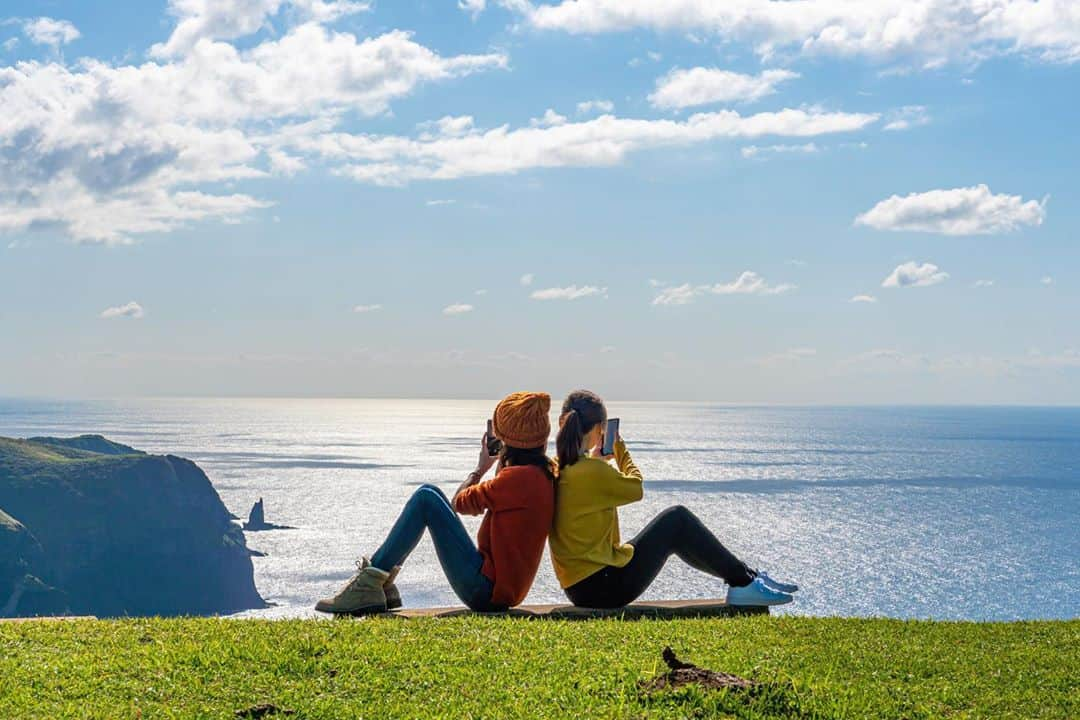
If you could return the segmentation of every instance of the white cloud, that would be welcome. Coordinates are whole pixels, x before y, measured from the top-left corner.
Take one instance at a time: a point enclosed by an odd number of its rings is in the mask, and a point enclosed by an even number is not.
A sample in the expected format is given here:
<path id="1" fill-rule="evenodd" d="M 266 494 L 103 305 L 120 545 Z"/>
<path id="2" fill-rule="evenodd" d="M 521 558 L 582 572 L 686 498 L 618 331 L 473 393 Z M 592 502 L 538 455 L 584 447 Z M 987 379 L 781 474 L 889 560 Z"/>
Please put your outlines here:
<path id="1" fill-rule="evenodd" d="M 456 303 L 446 307 L 441 311 L 445 315 L 457 315 L 471 312 L 474 310 L 474 306 L 470 304 L 460 303 Z"/>
<path id="2" fill-rule="evenodd" d="M 857 370 L 878 371 L 915 370 L 926 370 L 931 362 L 922 354 L 909 354 L 896 349 L 873 349 L 853 356 L 841 361 L 840 366 Z"/>
<path id="3" fill-rule="evenodd" d="M 535 291 L 531 294 L 531 298 L 537 300 L 573 300 L 596 295 L 605 295 L 607 291 L 607 287 L 601 287 L 589 285 L 580 287 L 576 285 L 560 288 L 549 288 Z"/>
<path id="4" fill-rule="evenodd" d="M 1019 360 L 1016 364 L 1026 367 L 1038 369 L 1049 369 L 1080 368 L 1080 350 L 1068 348 L 1060 352 L 1050 354 L 1035 350 L 1030 351 L 1025 357 Z"/>
<path id="5" fill-rule="evenodd" d="M 760 156 L 764 154 L 815 154 L 820 152 L 820 147 L 814 143 L 808 143 L 795 145 L 791 144 L 781 144 L 766 146 L 749 145 L 742 148 L 740 152 L 743 157 L 748 159 Z"/>
<path id="6" fill-rule="evenodd" d="M 14 51 L 18 47 L 20 40 L 16 37 L 12 37 L 0 44 L 0 48 L 8 52 Z"/>
<path id="7" fill-rule="evenodd" d="M 286 176 L 291 176 L 305 169 L 306 166 L 302 158 L 292 156 L 282 150 L 272 149 L 267 152 L 271 167 L 273 173 Z"/>
<path id="8" fill-rule="evenodd" d="M 169 0 L 169 11 L 178 21 L 168 40 L 151 48 L 151 54 L 158 58 L 174 57 L 191 51 L 200 41 L 227 40 L 249 36 L 257 32 L 267 25 L 269 18 L 277 14 L 282 7 L 288 7 L 300 21 L 331 22 L 345 16 L 370 9 L 370 3 L 341 0 Z"/>
<path id="9" fill-rule="evenodd" d="M 458 8 L 468 13 L 475 19 L 486 9 L 486 0 L 459 0 L 458 4 Z"/>
<path id="10" fill-rule="evenodd" d="M 203 40 L 180 60 L 116 66 L 88 58 L 71 67 L 57 62 L 22 62 L 0 70 L 0 233 L 55 227 L 82 242 L 125 243 L 140 233 L 165 232 L 202 219 L 236 221 L 249 212 L 271 204 L 245 194 L 199 189 L 202 185 L 299 172 L 308 158 L 292 150 L 297 139 L 331 132 L 348 112 L 376 115 L 423 83 L 447 79 L 505 65 L 504 55 L 439 56 L 400 30 L 363 40 L 310 23 L 295 27 L 282 37 L 241 51 L 228 44 Z"/>
<path id="11" fill-rule="evenodd" d="M 757 294 L 768 295 L 781 294 L 795 289 L 795 285 L 785 284 L 774 286 L 768 285 L 762 277 L 755 272 L 745 271 L 734 281 L 726 284 L 717 284 L 708 288 L 708 292 L 715 294 Z"/>
<path id="12" fill-rule="evenodd" d="M 654 298 L 652 302 L 653 305 L 681 305 L 688 304 L 705 291 L 703 286 L 693 286 L 689 284 L 684 284 L 677 286 L 671 286 L 663 288 Z"/>
<path id="13" fill-rule="evenodd" d="M 356 305 L 353 309 L 354 313 L 362 314 L 374 312 L 381 310 L 383 306 L 380 304 L 363 304 L 361 305 Z"/>
<path id="14" fill-rule="evenodd" d="M 950 277 L 948 273 L 940 270 L 937 266 L 931 263 L 918 264 L 914 262 L 907 262 L 898 266 L 894 270 L 882 283 L 882 287 L 887 288 L 923 287 L 935 285 L 945 281 Z"/>
<path id="15" fill-rule="evenodd" d="M 452 199 L 433 199 L 425 202 L 425 205 L 430 207 L 451 205 L 456 203 L 456 200 Z"/>
<path id="16" fill-rule="evenodd" d="M 617 348 L 614 346 L 608 345 L 600 347 L 599 352 L 602 354 L 608 354 L 616 352 Z"/>
<path id="17" fill-rule="evenodd" d="M 994 280 L 981 279 L 976 281 L 972 285 L 973 288 L 985 288 L 994 286 Z"/>
<path id="18" fill-rule="evenodd" d="M 291 0 L 291 4 L 298 12 L 302 20 L 311 20 L 322 23 L 331 23 L 344 17 L 370 10 L 372 3 L 367 1 L 341 0 Z"/>
<path id="19" fill-rule="evenodd" d="M 813 358 L 817 356 L 817 350 L 813 348 L 799 347 L 772 354 L 762 358 L 761 364 L 767 366 L 787 364 Z"/>
<path id="20" fill-rule="evenodd" d="M 674 69 L 657 80 L 655 91 L 647 98 L 654 107 L 666 109 L 678 109 L 716 103 L 751 102 L 775 93 L 777 84 L 800 77 L 798 73 L 778 69 L 766 70 L 757 75 L 748 75 L 716 68 L 695 67 L 690 69 Z"/>
<path id="21" fill-rule="evenodd" d="M 429 140 L 441 137 L 461 137 L 475 132 L 473 116 L 464 116 L 446 116 L 434 121 L 427 121 L 419 124 L 418 128 L 422 130 L 420 138 L 424 140 Z"/>
<path id="22" fill-rule="evenodd" d="M 926 108 L 920 105 L 911 105 L 902 107 L 889 113 L 886 117 L 886 123 L 883 129 L 889 131 L 899 131 L 929 124 L 931 120 Z"/>
<path id="23" fill-rule="evenodd" d="M 534 281 L 534 274 L 530 273 L 522 275 L 519 280 L 521 286 L 530 286 Z"/>
<path id="24" fill-rule="evenodd" d="M 100 313 L 100 318 L 105 319 L 127 318 L 136 319 L 140 319 L 144 317 L 145 313 L 141 305 L 134 300 L 123 305 L 107 308 Z"/>
<path id="25" fill-rule="evenodd" d="M 840 367 L 844 369 L 869 372 L 918 372 L 945 375 L 960 373 L 967 375 L 978 374 L 990 377 L 1015 376 L 1019 373 L 1042 372 L 1055 372 L 1080 367 L 1080 351 L 1069 348 L 1055 353 L 1044 353 L 1036 348 L 1024 355 L 1000 357 L 961 354 L 935 358 L 919 353 L 910 353 L 895 349 L 876 349 L 858 354 L 841 361 Z"/>
<path id="26" fill-rule="evenodd" d="M 992 194 L 987 185 L 982 184 L 977 186 L 910 194 L 904 197 L 893 195 L 857 217 L 854 223 L 882 230 L 938 233 L 948 235 L 969 235 L 1002 233 L 1016 230 L 1023 226 L 1037 226 L 1042 224 L 1046 211 L 1046 201 L 1024 200 L 1018 195 Z"/>
<path id="27" fill-rule="evenodd" d="M 592 114 L 596 112 L 603 113 L 612 113 L 614 110 L 614 104 L 611 100 L 597 99 L 579 102 L 576 107 L 578 114 Z"/>
<path id="28" fill-rule="evenodd" d="M 70 22 L 65 20 L 58 20 L 47 17 L 39 17 L 24 21 L 22 27 L 23 31 L 29 40 L 34 44 L 50 46 L 55 48 L 69 43 L 79 38 L 81 34 L 77 28 Z"/>
<path id="29" fill-rule="evenodd" d="M 477 296 L 485 296 L 489 293 L 487 289 L 478 289 L 473 293 Z"/>
<path id="30" fill-rule="evenodd" d="M 549 107 L 541 118 L 534 118 L 530 120 L 530 126 L 535 127 L 553 127 L 563 125 L 567 122 L 567 118 L 559 114 Z"/>
<path id="31" fill-rule="evenodd" d="M 745 116 L 729 110 L 691 115 L 686 121 L 629 119 L 606 115 L 580 122 L 568 122 L 559 126 L 510 129 L 506 126 L 461 137 L 433 138 L 325 133 L 318 136 L 301 136 L 292 141 L 300 152 L 318 153 L 327 159 L 347 162 L 335 171 L 361 182 L 397 187 L 418 180 L 446 180 L 473 176 L 511 174 L 534 168 L 611 166 L 620 163 L 628 154 L 649 149 L 692 145 L 721 139 L 779 136 L 804 138 L 863 129 L 878 119 L 877 114 L 826 112 L 816 109 L 786 109 Z"/>
<path id="32" fill-rule="evenodd" d="M 849 301 L 851 303 L 866 303 L 870 304 L 877 303 L 878 299 L 874 296 L 866 294 L 860 294 L 852 297 Z"/>
<path id="33" fill-rule="evenodd" d="M 645 28 L 659 32 L 706 33 L 727 42 L 750 42 L 759 56 L 767 58 L 789 49 L 807 55 L 866 57 L 876 61 L 907 61 L 916 66 L 931 68 L 949 62 L 975 62 L 993 56 L 1015 54 L 1050 62 L 1074 62 L 1080 59 L 1080 15 L 1073 0 L 803 0 L 798 2 L 689 0 L 658 2 L 654 0 L 563 0 L 554 4 L 514 3 L 532 26 L 581 34 L 624 31 Z"/>
<path id="34" fill-rule="evenodd" d="M 790 284 L 769 285 L 760 275 L 751 271 L 745 271 L 731 283 L 719 283 L 711 285 L 696 285 L 686 284 L 664 288 L 653 298 L 652 305 L 681 305 L 690 303 L 698 297 L 705 294 L 724 295 L 746 294 L 751 295 L 779 295 L 795 290 L 797 286 Z"/>
<path id="35" fill-rule="evenodd" d="M 1044 276 L 1040 281 L 1042 285 L 1046 286 L 1050 286 L 1054 284 L 1054 279 L 1049 276 Z"/>

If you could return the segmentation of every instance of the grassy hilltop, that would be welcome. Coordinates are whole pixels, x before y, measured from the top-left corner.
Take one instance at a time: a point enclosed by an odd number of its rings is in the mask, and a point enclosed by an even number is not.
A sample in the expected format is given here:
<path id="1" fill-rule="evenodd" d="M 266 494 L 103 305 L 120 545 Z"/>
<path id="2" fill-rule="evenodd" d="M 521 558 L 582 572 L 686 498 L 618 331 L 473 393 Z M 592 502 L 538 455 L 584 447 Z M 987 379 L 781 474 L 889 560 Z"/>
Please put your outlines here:
<path id="1" fill-rule="evenodd" d="M 233 520 L 206 475 L 192 462 L 171 455 L 149 455 L 93 434 L 70 438 L 32 438 L 25 441 L 0 437 L 0 617 L 62 614 L 66 612 L 104 616 L 217 614 L 264 606 L 255 588 L 252 564 L 243 534 Z"/>
<path id="2" fill-rule="evenodd" d="M 296 712 L 294 718 L 907 718 L 1080 718 L 1080 621 L 997 624 L 916 622 L 759 616 L 734 619 L 622 622 L 533 621 L 479 618 L 426 620 L 304 621 L 240 621 L 204 619 L 0 623 L 0 718 L 233 718 L 236 711 L 267 703 Z M 647 695 L 637 685 L 664 670 L 660 652 L 668 644 L 689 663 L 762 681 L 766 686 L 757 694 L 687 688 Z"/>

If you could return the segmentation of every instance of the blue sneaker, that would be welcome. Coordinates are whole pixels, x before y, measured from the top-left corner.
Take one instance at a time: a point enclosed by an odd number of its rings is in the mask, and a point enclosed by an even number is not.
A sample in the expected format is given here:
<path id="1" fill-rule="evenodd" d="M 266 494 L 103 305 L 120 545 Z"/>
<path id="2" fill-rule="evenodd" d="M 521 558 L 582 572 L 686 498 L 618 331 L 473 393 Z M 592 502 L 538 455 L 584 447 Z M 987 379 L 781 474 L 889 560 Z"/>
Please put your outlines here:
<path id="1" fill-rule="evenodd" d="M 785 583 L 774 580 L 764 571 L 757 571 L 757 577 L 763 580 L 764 583 L 769 587 L 783 593 L 793 593 L 799 590 L 799 586 L 792 583 Z"/>
<path id="2" fill-rule="evenodd" d="M 759 576 L 754 579 L 749 585 L 742 587 L 730 587 L 727 594 L 726 604 L 738 606 L 768 606 L 785 604 L 793 601 L 793 597 L 789 594 L 783 593 L 775 590 L 766 585 Z"/>

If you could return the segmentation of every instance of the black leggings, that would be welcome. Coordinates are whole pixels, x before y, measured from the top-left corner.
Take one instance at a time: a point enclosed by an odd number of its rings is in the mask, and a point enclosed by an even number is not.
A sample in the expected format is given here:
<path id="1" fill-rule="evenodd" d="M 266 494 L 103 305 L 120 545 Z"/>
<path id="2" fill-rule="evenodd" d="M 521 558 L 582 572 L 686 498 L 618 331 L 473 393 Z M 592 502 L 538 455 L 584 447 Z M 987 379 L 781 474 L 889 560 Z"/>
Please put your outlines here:
<path id="1" fill-rule="evenodd" d="M 650 522 L 629 544 L 634 547 L 634 553 L 628 564 L 622 567 L 607 566 L 563 591 L 575 606 L 597 608 L 616 608 L 629 604 L 639 597 L 653 581 L 672 553 L 696 569 L 720 578 L 732 586 L 745 586 L 753 580 L 755 573 L 723 546 L 693 513 L 683 506 L 674 506 L 663 511 Z"/>

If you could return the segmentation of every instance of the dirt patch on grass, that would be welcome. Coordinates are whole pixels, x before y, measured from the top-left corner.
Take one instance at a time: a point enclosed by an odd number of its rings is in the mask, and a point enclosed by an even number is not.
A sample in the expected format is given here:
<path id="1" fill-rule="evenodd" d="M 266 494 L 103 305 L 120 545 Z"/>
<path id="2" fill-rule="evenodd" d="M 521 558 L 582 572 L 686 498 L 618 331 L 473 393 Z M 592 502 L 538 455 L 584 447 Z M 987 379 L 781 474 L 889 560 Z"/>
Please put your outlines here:
<path id="1" fill-rule="evenodd" d="M 651 680 L 640 682 L 641 688 L 648 692 L 655 692 L 667 689 L 674 689 L 690 685 L 697 685 L 703 688 L 719 690 L 724 689 L 750 691 L 760 687 L 757 682 L 732 674 L 700 668 L 692 664 L 680 661 L 670 647 L 665 647 L 662 653 L 662 657 L 669 670 L 668 672 L 657 676 Z"/>
<path id="2" fill-rule="evenodd" d="M 278 715 L 294 715 L 296 711 L 288 709 L 284 709 L 272 704 L 267 703 L 257 705 L 244 709 L 235 711 L 234 715 L 238 718 L 250 718 L 255 719 L 268 717 Z"/>

